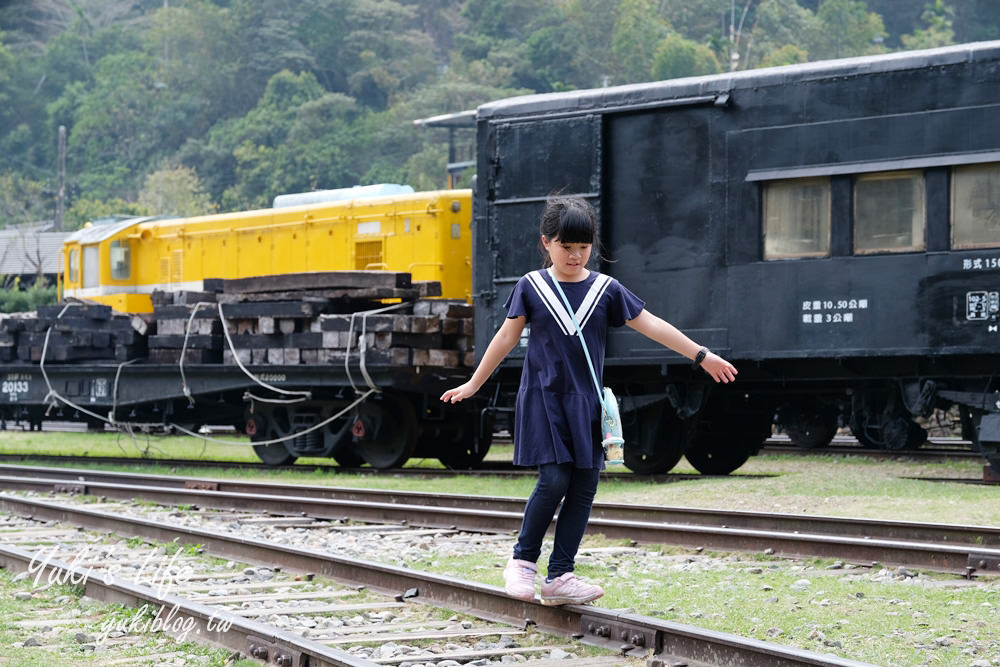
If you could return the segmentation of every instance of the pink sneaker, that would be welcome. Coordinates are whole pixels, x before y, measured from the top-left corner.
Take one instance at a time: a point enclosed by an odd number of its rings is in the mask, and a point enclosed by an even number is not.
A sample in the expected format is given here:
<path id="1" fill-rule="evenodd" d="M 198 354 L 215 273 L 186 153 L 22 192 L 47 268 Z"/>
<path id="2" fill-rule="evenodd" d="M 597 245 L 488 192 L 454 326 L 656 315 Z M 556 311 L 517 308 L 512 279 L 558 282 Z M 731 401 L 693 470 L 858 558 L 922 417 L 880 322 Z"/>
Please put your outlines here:
<path id="1" fill-rule="evenodd" d="M 531 601 L 535 596 L 535 580 L 537 573 L 537 564 L 528 561 L 510 558 L 506 566 L 504 572 L 505 590 L 509 596 L 522 600 Z"/>
<path id="2" fill-rule="evenodd" d="M 551 582 L 543 582 L 541 589 L 541 604 L 550 606 L 566 604 L 583 604 L 594 600 L 603 596 L 604 592 L 599 586 L 586 583 L 578 578 L 570 571 L 559 576 Z"/>

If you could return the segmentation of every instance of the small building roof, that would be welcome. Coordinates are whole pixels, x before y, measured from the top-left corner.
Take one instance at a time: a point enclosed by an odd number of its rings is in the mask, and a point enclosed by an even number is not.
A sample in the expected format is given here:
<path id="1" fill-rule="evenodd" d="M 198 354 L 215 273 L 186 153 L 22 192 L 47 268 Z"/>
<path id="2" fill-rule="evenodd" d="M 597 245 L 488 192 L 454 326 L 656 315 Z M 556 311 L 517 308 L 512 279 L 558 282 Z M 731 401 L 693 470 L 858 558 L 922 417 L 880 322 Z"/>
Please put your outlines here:
<path id="1" fill-rule="evenodd" d="M 28 275 L 37 274 L 41 264 L 41 273 L 54 274 L 59 273 L 59 259 L 65 239 L 69 236 L 69 232 L 40 232 L 30 229 L 19 228 L 15 229 L 0 229 L 0 275 Z"/>

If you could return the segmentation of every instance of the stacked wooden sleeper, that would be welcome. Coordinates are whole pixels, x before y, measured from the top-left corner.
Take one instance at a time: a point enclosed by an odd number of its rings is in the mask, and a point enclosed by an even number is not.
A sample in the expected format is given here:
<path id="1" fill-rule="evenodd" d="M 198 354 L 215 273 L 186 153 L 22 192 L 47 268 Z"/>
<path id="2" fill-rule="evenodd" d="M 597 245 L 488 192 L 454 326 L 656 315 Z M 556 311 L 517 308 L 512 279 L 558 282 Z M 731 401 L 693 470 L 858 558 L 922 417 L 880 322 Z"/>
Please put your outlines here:
<path id="1" fill-rule="evenodd" d="M 351 271 L 265 276 L 236 280 L 208 280 L 202 291 L 153 292 L 153 314 L 115 314 L 109 306 L 90 303 L 41 307 L 34 313 L 0 316 L 0 362 L 39 362 L 48 331 L 46 361 L 59 362 L 99 360 L 122 361 L 145 359 L 152 363 L 179 363 L 183 350 L 186 364 L 235 364 L 237 358 L 245 365 L 343 365 L 346 355 L 357 358 L 363 345 L 366 364 L 377 365 L 454 367 L 474 364 L 472 307 L 462 301 L 427 298 L 441 295 L 441 285 L 436 282 L 411 283 L 410 274 L 381 271 Z M 230 349 L 225 333 L 231 337 L 236 354 Z"/>
<path id="2" fill-rule="evenodd" d="M 40 306 L 33 315 L 24 313 L 4 316 L 0 319 L 0 362 L 40 362 L 44 350 L 46 362 L 89 361 L 111 360 L 122 361 L 145 356 L 147 338 L 133 327 L 132 317 L 114 313 L 109 306 L 94 304 Z"/>
<path id="3" fill-rule="evenodd" d="M 175 299 L 184 298 L 185 304 L 161 305 L 153 309 L 158 336 L 150 337 L 150 361 L 177 362 L 186 330 L 188 351 L 185 362 L 235 364 L 237 357 L 243 365 L 341 365 L 347 355 L 357 359 L 363 343 L 366 364 L 376 365 L 453 367 L 472 364 L 472 308 L 462 301 L 423 298 L 441 294 L 439 282 L 410 283 L 410 274 L 379 271 L 356 271 L 282 275 L 227 281 L 206 281 L 206 285 L 220 290 L 212 295 L 220 306 L 236 355 L 226 343 L 218 316 L 219 305 L 200 305 L 191 320 L 196 302 L 213 300 L 205 293 L 189 298 L 174 292 Z M 160 339 L 166 330 L 172 338 Z"/>

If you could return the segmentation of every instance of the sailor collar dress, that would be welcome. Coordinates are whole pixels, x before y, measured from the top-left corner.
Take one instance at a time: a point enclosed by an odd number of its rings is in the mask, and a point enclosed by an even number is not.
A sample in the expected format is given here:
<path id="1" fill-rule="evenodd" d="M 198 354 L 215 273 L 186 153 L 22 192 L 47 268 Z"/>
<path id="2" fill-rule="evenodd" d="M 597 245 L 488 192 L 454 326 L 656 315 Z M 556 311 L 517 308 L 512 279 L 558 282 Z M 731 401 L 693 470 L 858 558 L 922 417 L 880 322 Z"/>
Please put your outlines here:
<path id="1" fill-rule="evenodd" d="M 514 443 L 514 465 L 535 466 L 547 463 L 573 463 L 578 468 L 604 468 L 604 458 L 599 429 L 600 405 L 596 388 L 577 332 L 548 271 L 542 270 L 527 274 L 520 279 L 505 304 L 508 318 L 524 316 L 527 322 L 528 341 L 515 408 Z M 598 380 L 602 379 L 608 328 L 621 326 L 638 316 L 644 308 L 644 302 L 612 277 L 592 271 L 584 281 L 559 283 L 569 302 L 583 331 Z"/>

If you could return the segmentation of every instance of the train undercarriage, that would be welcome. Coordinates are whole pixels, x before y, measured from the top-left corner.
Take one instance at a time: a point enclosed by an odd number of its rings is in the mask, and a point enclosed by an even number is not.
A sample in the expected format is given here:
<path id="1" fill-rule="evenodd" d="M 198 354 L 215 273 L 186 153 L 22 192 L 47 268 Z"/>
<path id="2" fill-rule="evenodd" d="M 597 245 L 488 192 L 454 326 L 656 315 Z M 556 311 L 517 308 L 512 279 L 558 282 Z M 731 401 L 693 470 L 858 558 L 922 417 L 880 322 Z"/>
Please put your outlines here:
<path id="1" fill-rule="evenodd" d="M 169 431 L 195 433 L 204 425 L 228 424 L 249 437 L 256 455 L 265 463 L 281 466 L 302 458 L 331 458 L 347 468 L 366 464 L 381 469 L 400 467 L 412 458 L 436 458 L 452 469 L 476 468 L 489 451 L 495 430 L 509 428 L 517 375 L 510 373 L 472 399 L 451 406 L 437 400 L 444 389 L 464 381 L 469 370 L 368 369 L 371 386 L 343 368 L 269 367 L 258 376 L 281 390 L 281 395 L 259 385 L 235 367 L 191 365 L 181 379 L 176 365 L 50 365 L 43 375 L 36 366 L 5 373 L 8 391 L 0 397 L 0 422 L 18 421 L 37 428 L 44 419 L 76 420 L 103 429 L 106 424 L 156 424 Z M 727 474 L 741 467 L 778 428 L 800 447 L 813 450 L 827 446 L 840 428 L 848 427 L 862 446 L 893 451 L 915 450 L 927 440 L 927 432 L 916 420 L 950 408 L 959 417 L 961 434 L 995 471 L 1000 471 L 1000 389 L 990 378 L 957 372 L 936 377 L 876 377 L 809 380 L 780 377 L 780 368 L 743 363 L 740 377 L 732 385 L 712 385 L 696 374 L 666 384 L 635 370 L 609 370 L 622 407 L 626 467 L 638 474 L 668 473 L 684 456 L 702 474 Z"/>

